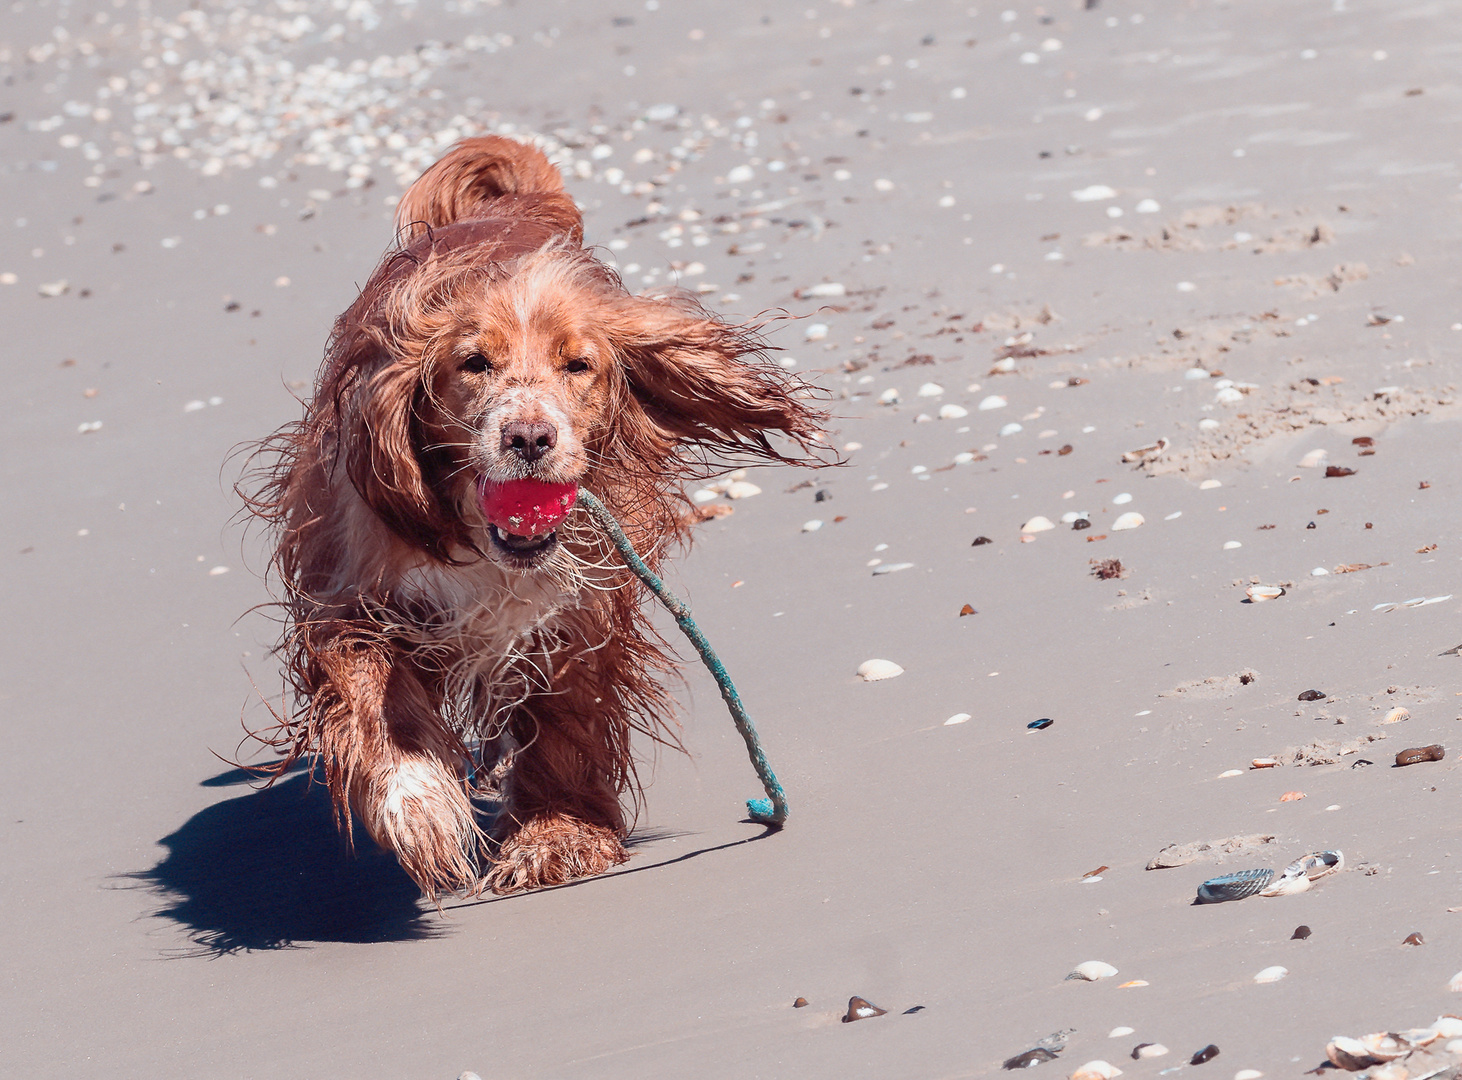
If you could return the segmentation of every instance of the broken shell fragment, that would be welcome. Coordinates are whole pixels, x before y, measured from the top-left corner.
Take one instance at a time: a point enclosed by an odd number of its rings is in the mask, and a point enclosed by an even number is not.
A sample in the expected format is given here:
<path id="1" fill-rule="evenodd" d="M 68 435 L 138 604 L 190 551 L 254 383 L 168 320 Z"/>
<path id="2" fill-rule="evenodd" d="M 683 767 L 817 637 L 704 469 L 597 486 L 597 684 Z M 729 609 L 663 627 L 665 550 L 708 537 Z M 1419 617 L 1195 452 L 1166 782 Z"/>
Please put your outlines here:
<path id="1" fill-rule="evenodd" d="M 1041 1047 L 1037 1047 L 1014 1056 L 1003 1063 L 1002 1068 L 1006 1070 L 1013 1070 L 1030 1068 L 1043 1062 L 1055 1060 L 1057 1055 L 1049 1050 Z"/>
<path id="2" fill-rule="evenodd" d="M 1242 899 L 1258 892 L 1267 887 L 1274 876 L 1274 870 L 1260 868 L 1243 871 L 1210 879 L 1202 883 L 1197 889 L 1197 902 L 1201 904 L 1218 903 Z"/>
<path id="3" fill-rule="evenodd" d="M 1303 792 L 1297 791 L 1289 791 L 1280 796 L 1279 802 L 1292 802 L 1304 799 L 1307 795 Z"/>
<path id="4" fill-rule="evenodd" d="M 1309 878 L 1303 875 L 1296 876 L 1281 875 L 1268 887 L 1260 892 L 1260 896 L 1273 897 L 1297 894 L 1308 890 L 1312 886 Z"/>
<path id="5" fill-rule="evenodd" d="M 1113 523 L 1111 527 L 1112 531 L 1123 531 L 1137 528 L 1145 523 L 1145 519 L 1141 514 L 1134 511 L 1129 511 L 1119 516 Z"/>
<path id="6" fill-rule="evenodd" d="M 1404 766 L 1427 761 L 1439 761 L 1445 758 L 1445 748 L 1438 744 L 1428 746 L 1403 750 L 1396 755 L 1395 762 L 1396 766 Z"/>
<path id="7" fill-rule="evenodd" d="M 1353 1072 L 1362 1070 L 1382 1063 L 1381 1059 L 1374 1057 L 1360 1040 L 1344 1036 L 1336 1036 L 1326 1045 L 1326 1055 L 1331 1063 L 1344 1070 Z"/>
<path id="8" fill-rule="evenodd" d="M 1122 456 L 1121 460 L 1125 463 L 1147 463 L 1155 461 L 1163 455 L 1169 446 L 1169 440 L 1165 438 L 1159 438 L 1155 443 L 1126 452 Z"/>
<path id="9" fill-rule="evenodd" d="M 1383 1061 L 1391 1061 L 1408 1053 L 1414 1048 L 1409 1041 L 1394 1033 L 1380 1032 L 1363 1036 L 1359 1041 L 1370 1055 Z"/>
<path id="10" fill-rule="evenodd" d="M 1168 1048 L 1159 1043 L 1140 1043 L 1132 1050 L 1131 1057 L 1135 1060 L 1139 1060 L 1163 1056 L 1170 1052 Z"/>
<path id="11" fill-rule="evenodd" d="M 1095 981 L 1113 976 L 1118 973 L 1118 969 L 1109 964 L 1099 961 L 1089 961 L 1079 964 L 1065 979 L 1074 980 Z"/>
<path id="12" fill-rule="evenodd" d="M 1261 1071 L 1250 1069 L 1243 1069 L 1235 1073 L 1234 1080 L 1259 1080 L 1264 1075 Z"/>
<path id="13" fill-rule="evenodd" d="M 861 997 L 854 996 L 849 999 L 847 1012 L 841 1020 L 845 1023 L 878 1016 L 886 1014 L 887 1010 L 877 1007 Z"/>
<path id="14" fill-rule="evenodd" d="M 1286 590 L 1279 586 L 1257 585 L 1252 585 L 1245 591 L 1251 602 L 1257 603 L 1274 599 L 1285 595 Z"/>
<path id="15" fill-rule="evenodd" d="M 1271 757 L 1253 758 L 1250 765 L 1252 769 L 1274 768 L 1279 766 L 1280 762 L 1276 759 Z"/>
<path id="16" fill-rule="evenodd" d="M 1311 689 L 1303 692 L 1298 695 L 1297 700 L 1307 702 L 1322 700 L 1327 696 L 1324 692 L 1317 689 Z"/>
<path id="17" fill-rule="evenodd" d="M 1288 865 L 1272 885 L 1260 894 L 1268 897 L 1297 894 L 1309 889 L 1312 882 L 1344 868 L 1344 857 L 1342 852 L 1335 850 L 1308 854 Z"/>
<path id="18" fill-rule="evenodd" d="M 1328 457 L 1328 452 L 1323 449 L 1318 449 L 1307 452 L 1297 464 L 1300 468 L 1316 468 L 1325 464 Z"/>
<path id="19" fill-rule="evenodd" d="M 1071 1074 L 1070 1080 L 1109 1080 L 1122 1074 L 1121 1070 L 1105 1061 L 1099 1059 L 1085 1063 Z"/>
<path id="20" fill-rule="evenodd" d="M 1260 984 L 1274 983 L 1281 980 L 1289 973 L 1286 967 L 1275 965 L 1263 969 L 1254 976 L 1254 982 Z"/>
<path id="21" fill-rule="evenodd" d="M 895 663 L 887 660 L 874 658 L 864 662 L 857 670 L 857 674 L 866 681 L 877 681 L 894 678 L 904 673 L 904 669 Z"/>

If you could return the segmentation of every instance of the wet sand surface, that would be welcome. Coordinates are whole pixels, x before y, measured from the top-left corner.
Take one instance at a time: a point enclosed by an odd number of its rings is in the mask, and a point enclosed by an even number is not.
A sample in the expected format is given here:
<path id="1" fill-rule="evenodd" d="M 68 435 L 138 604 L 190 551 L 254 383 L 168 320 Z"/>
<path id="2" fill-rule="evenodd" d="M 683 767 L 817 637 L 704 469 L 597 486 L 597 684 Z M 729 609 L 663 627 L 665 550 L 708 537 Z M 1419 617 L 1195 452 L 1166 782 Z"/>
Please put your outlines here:
<path id="1" fill-rule="evenodd" d="M 1447 983 L 1462 965 L 1456 763 L 1461 643 L 1456 394 L 1462 331 L 1458 142 L 1462 3 L 1056 3 L 1043 8 L 932 2 L 423 4 L 23 3 L 0 21 L 0 314 L 5 332 L 4 690 L 3 1074 L 272 1077 L 988 1076 L 1049 1033 L 1074 1028 L 1046 1078 L 1103 1058 L 1137 1079 L 1169 1070 L 1295 1076 L 1322 1063 L 1329 1038 L 1422 1026 L 1462 1005 Z M 671 574 L 736 679 L 792 799 L 793 820 L 777 835 L 740 820 L 757 785 L 710 678 L 688 667 L 682 720 L 691 757 L 660 753 L 630 863 L 619 872 L 544 893 L 427 905 L 388 856 L 343 851 L 322 793 L 300 772 L 263 791 L 227 763 L 277 687 L 259 539 L 238 528 L 234 448 L 297 416 L 331 323 L 390 242 L 391 204 L 405 183 L 458 137 L 490 131 L 537 138 L 562 166 L 595 242 L 635 290 L 678 282 L 731 319 L 764 318 L 778 358 L 828 390 L 844 468 L 750 471 L 755 497 L 727 500 Z M 1193 906 L 1205 878 L 1340 849 L 1346 864 L 1300 895 Z M 1273 841 L 1147 871 L 1165 846 L 1259 835 Z M 1396 752 L 1435 743 L 1447 757 L 1396 768 Z M 874 657 L 904 670 L 875 683 L 854 674 Z M 1093 959 L 1118 969 L 1095 983 L 1065 977 Z M 840 1023 L 853 994 L 886 1014 Z M 1132 1061 L 1143 1041 L 1172 1053 Z"/>

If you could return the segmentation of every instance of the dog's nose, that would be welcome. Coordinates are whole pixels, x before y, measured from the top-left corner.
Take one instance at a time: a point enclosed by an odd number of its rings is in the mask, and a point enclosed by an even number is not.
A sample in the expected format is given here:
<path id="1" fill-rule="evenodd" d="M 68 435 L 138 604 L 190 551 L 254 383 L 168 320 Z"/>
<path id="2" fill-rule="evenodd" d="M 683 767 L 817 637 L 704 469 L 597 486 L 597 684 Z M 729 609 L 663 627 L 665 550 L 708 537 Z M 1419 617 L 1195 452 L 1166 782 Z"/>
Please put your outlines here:
<path id="1" fill-rule="evenodd" d="M 512 421 L 503 426 L 501 436 L 501 447 L 503 451 L 511 451 L 526 462 L 536 462 L 556 446 L 557 430 L 552 424 L 545 422 L 534 422 Z"/>

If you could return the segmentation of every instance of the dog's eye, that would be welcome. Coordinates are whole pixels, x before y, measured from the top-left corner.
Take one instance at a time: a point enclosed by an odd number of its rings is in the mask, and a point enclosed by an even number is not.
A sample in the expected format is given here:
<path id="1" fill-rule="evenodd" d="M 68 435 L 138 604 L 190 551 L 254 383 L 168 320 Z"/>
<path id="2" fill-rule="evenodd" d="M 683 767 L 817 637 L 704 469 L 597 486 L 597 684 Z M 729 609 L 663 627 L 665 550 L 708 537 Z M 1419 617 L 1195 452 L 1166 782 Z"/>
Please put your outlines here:
<path id="1" fill-rule="evenodd" d="M 580 358 L 575 358 L 568 361 L 565 366 L 565 370 L 571 373 L 581 373 L 589 370 L 590 366 L 587 360 Z"/>
<path id="2" fill-rule="evenodd" d="M 487 357 L 480 353 L 475 353 L 464 360 L 461 366 L 462 371 L 475 374 L 482 374 L 491 370 L 491 363 Z"/>

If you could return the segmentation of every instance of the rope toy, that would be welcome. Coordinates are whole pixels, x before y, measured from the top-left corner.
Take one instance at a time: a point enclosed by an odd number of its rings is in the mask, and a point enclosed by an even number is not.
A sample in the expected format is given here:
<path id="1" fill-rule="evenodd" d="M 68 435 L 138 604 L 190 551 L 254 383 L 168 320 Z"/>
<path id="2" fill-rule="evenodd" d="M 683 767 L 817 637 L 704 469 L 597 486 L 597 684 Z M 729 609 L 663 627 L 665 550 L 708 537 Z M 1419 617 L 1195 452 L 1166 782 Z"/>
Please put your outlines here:
<path id="1" fill-rule="evenodd" d="M 723 664 L 693 619 L 688 606 L 668 589 L 639 556 L 616 519 L 598 499 L 583 487 L 578 487 L 577 500 L 606 531 L 626 564 L 650 589 L 676 620 L 681 630 L 695 647 L 705 665 L 717 682 L 722 696 L 745 743 L 751 763 L 763 785 L 767 798 L 746 800 L 749 816 L 754 822 L 778 828 L 785 822 L 790 812 L 784 790 L 768 762 L 752 721 L 746 712 L 735 687 Z"/>

